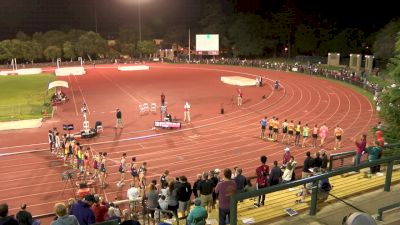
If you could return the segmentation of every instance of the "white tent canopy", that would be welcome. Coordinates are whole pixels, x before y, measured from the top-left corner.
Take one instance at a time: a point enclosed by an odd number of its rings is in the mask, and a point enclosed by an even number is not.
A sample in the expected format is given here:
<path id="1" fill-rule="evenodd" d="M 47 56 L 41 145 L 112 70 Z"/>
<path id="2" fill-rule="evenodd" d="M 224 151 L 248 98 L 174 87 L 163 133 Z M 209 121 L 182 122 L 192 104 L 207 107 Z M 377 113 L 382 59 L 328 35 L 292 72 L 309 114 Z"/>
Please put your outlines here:
<path id="1" fill-rule="evenodd" d="M 49 84 L 48 88 L 49 90 L 55 87 L 63 87 L 67 88 L 69 87 L 68 82 L 59 80 L 58 81 L 54 81 L 50 83 Z"/>

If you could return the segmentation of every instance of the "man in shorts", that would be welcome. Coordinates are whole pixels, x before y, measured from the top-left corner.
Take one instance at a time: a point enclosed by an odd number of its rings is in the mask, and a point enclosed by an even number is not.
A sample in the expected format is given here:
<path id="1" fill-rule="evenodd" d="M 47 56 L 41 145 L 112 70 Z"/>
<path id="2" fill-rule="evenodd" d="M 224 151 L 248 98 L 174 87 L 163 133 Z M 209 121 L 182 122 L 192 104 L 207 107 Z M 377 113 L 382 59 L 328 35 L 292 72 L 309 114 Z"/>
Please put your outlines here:
<path id="1" fill-rule="evenodd" d="M 264 141 L 265 137 L 265 132 L 267 121 L 267 116 L 266 116 L 260 121 L 261 127 L 261 139 L 263 139 Z"/>
<path id="2" fill-rule="evenodd" d="M 209 213 L 211 213 L 213 201 L 212 196 L 213 189 L 213 185 L 212 181 L 208 179 L 208 172 L 204 172 L 202 176 L 203 178 L 203 180 L 199 182 L 198 187 L 198 195 L 200 196 L 201 202 L 202 207 L 205 207 Z"/>
<path id="3" fill-rule="evenodd" d="M 282 124 L 282 132 L 283 136 L 281 142 L 283 143 L 285 142 L 288 130 L 288 125 L 287 120 L 286 118 Z"/>
<path id="4" fill-rule="evenodd" d="M 269 135 L 269 139 L 270 141 L 274 139 L 272 139 L 273 135 L 273 127 L 275 122 L 275 118 L 274 116 L 268 121 Z"/>
<path id="5" fill-rule="evenodd" d="M 273 125 L 273 139 L 276 143 L 278 141 L 279 127 L 280 123 L 279 125 L 279 120 L 280 119 L 276 118 Z"/>
<path id="6" fill-rule="evenodd" d="M 183 217 L 189 214 L 190 206 L 190 199 L 192 194 L 192 190 L 191 185 L 187 180 L 186 176 L 182 176 L 178 179 L 180 180 L 180 184 L 178 188 L 177 195 L 179 205 L 179 209 L 182 213 Z"/>
<path id="7" fill-rule="evenodd" d="M 116 124 L 115 128 L 121 127 L 122 129 L 123 127 L 122 112 L 121 113 L 120 109 L 117 108 L 116 111 Z"/>
<path id="8" fill-rule="evenodd" d="M 342 128 L 338 127 L 340 126 L 338 124 L 334 130 L 335 140 L 334 150 L 340 149 L 341 147 L 341 142 L 342 136 L 344 132 Z"/>
<path id="9" fill-rule="evenodd" d="M 293 137 L 294 127 L 294 123 L 292 119 L 288 126 L 288 136 L 289 134 L 288 143 L 286 144 L 290 145 L 291 143 L 291 141 Z"/>

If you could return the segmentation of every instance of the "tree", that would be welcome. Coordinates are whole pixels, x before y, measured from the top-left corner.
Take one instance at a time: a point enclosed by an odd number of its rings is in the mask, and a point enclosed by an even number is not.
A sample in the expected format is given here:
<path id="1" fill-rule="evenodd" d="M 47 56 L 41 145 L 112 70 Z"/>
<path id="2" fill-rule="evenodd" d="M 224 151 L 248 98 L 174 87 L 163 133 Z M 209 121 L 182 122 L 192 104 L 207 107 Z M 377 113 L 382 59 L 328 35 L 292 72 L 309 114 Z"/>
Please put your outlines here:
<path id="1" fill-rule="evenodd" d="M 228 31 L 230 40 L 232 41 L 232 46 L 233 52 L 235 56 L 260 56 L 264 53 L 264 49 L 269 45 L 266 39 L 266 30 L 265 21 L 260 17 L 256 15 L 252 14 L 241 14 L 238 15 Z"/>
<path id="2" fill-rule="evenodd" d="M 397 41 L 395 45 L 395 56 L 389 60 L 388 70 L 389 74 L 395 82 L 392 86 L 384 88 L 387 89 L 382 93 L 381 98 L 381 109 L 380 114 L 385 121 L 384 132 L 385 137 L 387 142 L 396 142 L 400 141 L 400 87 L 399 88 L 400 82 L 400 33 L 399 31 Z"/>
<path id="3" fill-rule="evenodd" d="M 9 40 L 4 40 L 0 42 L 0 60 L 3 61 L 7 61 L 14 57 L 13 56 L 11 50 L 11 41 Z"/>
<path id="4" fill-rule="evenodd" d="M 150 40 L 143 40 L 145 41 L 138 42 L 138 51 L 143 54 L 145 54 L 145 56 L 146 58 L 146 55 L 150 55 L 156 53 L 157 49 L 157 47 L 154 41 Z"/>
<path id="5" fill-rule="evenodd" d="M 127 55 L 131 57 L 135 56 L 134 55 L 135 49 L 135 45 L 132 43 L 130 43 L 122 42 L 118 40 L 116 43 L 115 50 L 119 52 L 119 53 L 123 55 Z"/>
<path id="6" fill-rule="evenodd" d="M 91 56 L 98 56 L 101 54 L 105 54 L 107 50 L 107 44 L 106 40 L 102 38 L 99 34 L 92 31 L 89 31 L 82 35 L 81 35 L 77 44 L 77 51 L 78 55 L 84 55 L 86 54 L 91 61 Z"/>
<path id="7" fill-rule="evenodd" d="M 374 54 L 377 58 L 386 59 L 388 59 L 394 57 L 395 51 L 395 46 L 397 34 L 400 30 L 400 19 L 398 19 L 390 22 L 383 28 L 376 33 L 376 39 L 372 47 Z"/>
<path id="8" fill-rule="evenodd" d="M 334 35 L 332 39 L 323 43 L 321 43 L 321 48 L 325 49 L 329 52 L 336 52 L 341 54 L 342 55 L 347 56 L 352 53 L 361 53 L 362 49 L 362 45 L 365 39 L 364 36 L 363 32 L 358 29 L 347 28 L 338 33 L 339 34 Z"/>
<path id="9" fill-rule="evenodd" d="M 45 49 L 50 46 L 56 46 L 60 48 L 61 49 L 63 44 L 66 40 L 66 35 L 64 32 L 56 30 L 52 30 L 47 32 L 41 37 L 42 41 L 41 39 L 40 42 Z"/>
<path id="10" fill-rule="evenodd" d="M 221 47 L 226 49 L 230 49 L 230 41 L 228 35 L 228 30 L 234 19 L 233 10 L 232 4 L 226 0 L 218 1 L 211 0 L 207 0 L 203 3 L 204 7 L 204 12 L 203 19 L 200 20 L 200 24 L 204 28 L 202 29 L 203 33 L 208 34 L 219 34 Z"/>
<path id="11" fill-rule="evenodd" d="M 293 10 L 289 9 L 284 11 L 277 13 L 272 14 L 272 19 L 268 25 L 268 30 L 270 31 L 273 38 L 280 41 L 280 44 L 287 46 L 288 52 L 288 57 L 290 58 L 291 57 L 292 37 L 291 38 L 295 25 L 294 27 L 295 16 L 296 16 Z"/>
<path id="12" fill-rule="evenodd" d="M 310 27 L 303 24 L 302 24 L 297 27 L 295 35 L 295 44 L 297 52 L 301 54 L 306 54 L 311 55 L 315 52 L 318 42 L 318 40 L 315 34 L 316 30 Z"/>
<path id="13" fill-rule="evenodd" d="M 108 59 L 116 59 L 120 58 L 121 53 L 116 50 L 111 48 L 106 54 Z"/>
<path id="14" fill-rule="evenodd" d="M 16 35 L 16 39 L 22 41 L 28 41 L 32 39 L 28 36 L 28 35 L 21 31 L 18 31 Z"/>
<path id="15" fill-rule="evenodd" d="M 50 46 L 46 48 L 43 53 L 46 59 L 48 60 L 52 60 L 53 63 L 54 61 L 54 59 L 61 57 L 61 49 L 59 47 L 55 46 Z"/>
<path id="16" fill-rule="evenodd" d="M 75 53 L 73 44 L 69 41 L 66 41 L 63 45 L 63 57 L 66 58 L 71 59 L 71 62 L 76 56 L 76 54 Z"/>
<path id="17" fill-rule="evenodd" d="M 23 43 L 25 49 L 23 58 L 32 63 L 36 60 L 42 58 L 42 46 L 36 41 L 27 41 Z"/>

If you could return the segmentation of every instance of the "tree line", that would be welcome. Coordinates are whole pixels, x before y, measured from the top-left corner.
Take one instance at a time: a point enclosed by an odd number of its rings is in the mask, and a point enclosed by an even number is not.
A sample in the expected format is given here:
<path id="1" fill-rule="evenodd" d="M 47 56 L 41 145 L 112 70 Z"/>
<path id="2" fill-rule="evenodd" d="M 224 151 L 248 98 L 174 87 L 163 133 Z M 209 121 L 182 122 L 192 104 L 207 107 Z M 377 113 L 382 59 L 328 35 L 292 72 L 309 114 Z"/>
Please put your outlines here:
<path id="1" fill-rule="evenodd" d="M 400 28 L 400 19 L 392 21 L 375 33 L 368 34 L 357 28 L 338 28 L 334 22 L 304 13 L 293 5 L 287 5 L 272 12 L 255 13 L 239 12 L 235 9 L 231 0 L 204 0 L 197 20 L 189 24 L 184 21 L 174 24 L 165 24 L 165 29 L 157 34 L 157 28 L 148 24 L 142 24 L 144 41 L 138 42 L 138 28 L 135 21 L 130 24 L 121 25 L 118 32 L 112 39 L 116 40 L 115 45 L 109 45 L 106 39 L 97 32 L 74 29 L 66 31 L 52 30 L 44 33 L 38 32 L 30 36 L 18 31 L 15 38 L 10 40 L 4 40 L 0 42 L 0 61 L 4 62 L 12 58 L 31 62 L 36 61 L 53 60 L 60 58 L 71 60 L 81 57 L 90 59 L 105 58 L 118 58 L 122 56 L 136 57 L 143 54 L 147 56 L 156 52 L 158 47 L 163 48 L 171 48 L 173 44 L 184 47 L 188 47 L 188 29 L 191 28 L 192 41 L 196 33 L 220 34 L 220 48 L 222 52 L 222 56 L 254 58 L 267 57 L 290 57 L 298 55 L 321 56 L 325 57 L 328 52 L 337 52 L 346 57 L 351 53 L 372 54 L 379 59 L 388 60 L 394 56 L 396 35 Z M 156 38 L 163 39 L 162 46 L 156 46 L 152 40 Z M 191 47 L 194 50 L 194 40 Z"/>
<path id="2" fill-rule="evenodd" d="M 4 62 L 9 60 L 15 58 L 19 61 L 33 62 L 38 61 L 54 61 L 58 58 L 62 58 L 66 60 L 76 60 L 78 56 L 90 59 L 106 58 L 110 59 L 119 58 L 123 55 L 125 55 L 133 57 L 135 53 L 141 53 L 146 55 L 151 54 L 156 52 L 156 46 L 154 42 L 150 40 L 146 40 L 136 43 L 118 39 L 114 45 L 109 45 L 106 39 L 99 34 L 92 31 L 88 31 L 72 29 L 66 32 L 56 30 L 52 30 L 45 33 L 38 32 L 33 34 L 32 38 L 21 31 L 17 33 L 15 38 L 10 40 L 2 40 L 0 43 L 0 61 Z"/>

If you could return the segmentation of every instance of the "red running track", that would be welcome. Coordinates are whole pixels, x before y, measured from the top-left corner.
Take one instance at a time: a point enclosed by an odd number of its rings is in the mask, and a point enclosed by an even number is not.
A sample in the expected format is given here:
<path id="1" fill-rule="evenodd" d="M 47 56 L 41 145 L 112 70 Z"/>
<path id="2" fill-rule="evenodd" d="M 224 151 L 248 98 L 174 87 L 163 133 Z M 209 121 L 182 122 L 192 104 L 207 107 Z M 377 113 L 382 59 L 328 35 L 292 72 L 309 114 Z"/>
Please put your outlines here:
<path id="1" fill-rule="evenodd" d="M 259 156 L 264 154 L 269 157 L 269 165 L 275 160 L 281 161 L 284 147 L 282 144 L 262 141 L 259 137 L 260 128 L 259 121 L 265 116 L 278 116 L 281 122 L 285 119 L 308 123 L 310 127 L 326 122 L 330 129 L 330 135 L 326 149 L 333 153 L 333 128 L 339 123 L 344 130 L 344 150 L 354 149 L 350 137 L 357 137 L 362 133 L 369 133 L 370 129 L 377 122 L 377 117 L 368 99 L 353 90 L 335 82 L 306 75 L 232 66 L 181 65 L 150 64 L 150 70 L 144 71 L 118 72 L 115 65 L 91 67 L 87 68 L 88 73 L 83 76 L 60 77 L 71 85 L 66 91 L 71 100 L 58 108 L 54 118 L 46 121 L 41 128 L 25 130 L 0 132 L 0 169 L 1 173 L 0 202 L 8 202 L 12 214 L 17 211 L 21 203 L 27 203 L 31 212 L 35 215 L 51 212 L 54 204 L 60 201 L 64 201 L 72 195 L 69 186 L 62 196 L 64 184 L 59 175 L 67 169 L 60 160 L 48 152 L 47 130 L 55 126 L 61 131 L 63 123 L 74 123 L 76 128 L 82 128 L 82 117 L 80 107 L 84 101 L 89 105 L 89 120 L 92 126 L 98 120 L 103 122 L 104 132 L 96 138 L 86 141 L 82 141 L 83 145 L 90 145 L 95 152 L 109 152 L 108 169 L 110 186 L 104 190 L 95 188 L 110 201 L 116 197 L 126 198 L 127 184 L 120 190 L 115 185 L 119 178 L 118 169 L 118 162 L 122 153 L 126 152 L 129 157 L 136 156 L 139 162 L 147 161 L 149 169 L 149 180 L 158 178 L 164 169 L 171 170 L 170 177 L 186 175 L 192 182 L 196 174 L 207 170 L 238 166 L 242 167 L 245 175 L 254 175 L 255 168 L 259 163 Z M 139 116 L 138 105 L 146 102 L 159 104 L 161 91 L 165 92 L 169 113 L 182 120 L 184 103 L 187 99 L 192 107 L 192 123 L 188 125 L 184 124 L 181 130 L 151 130 L 153 121 L 159 119 L 159 113 Z M 237 75 L 249 77 L 261 75 L 267 78 L 266 85 L 260 88 L 254 87 L 243 87 L 244 104 L 241 108 L 231 104 L 232 96 L 236 96 L 236 87 L 221 83 L 220 76 Z M 314 152 L 319 149 L 290 147 L 297 161 L 301 164 L 306 151 Z M 116 107 L 121 108 L 125 125 L 123 130 L 114 130 Z M 272 86 L 275 79 L 280 79 L 283 89 L 274 92 Z M 223 116 L 218 113 L 222 103 L 226 112 Z M 267 98 L 261 99 L 264 94 Z"/>

